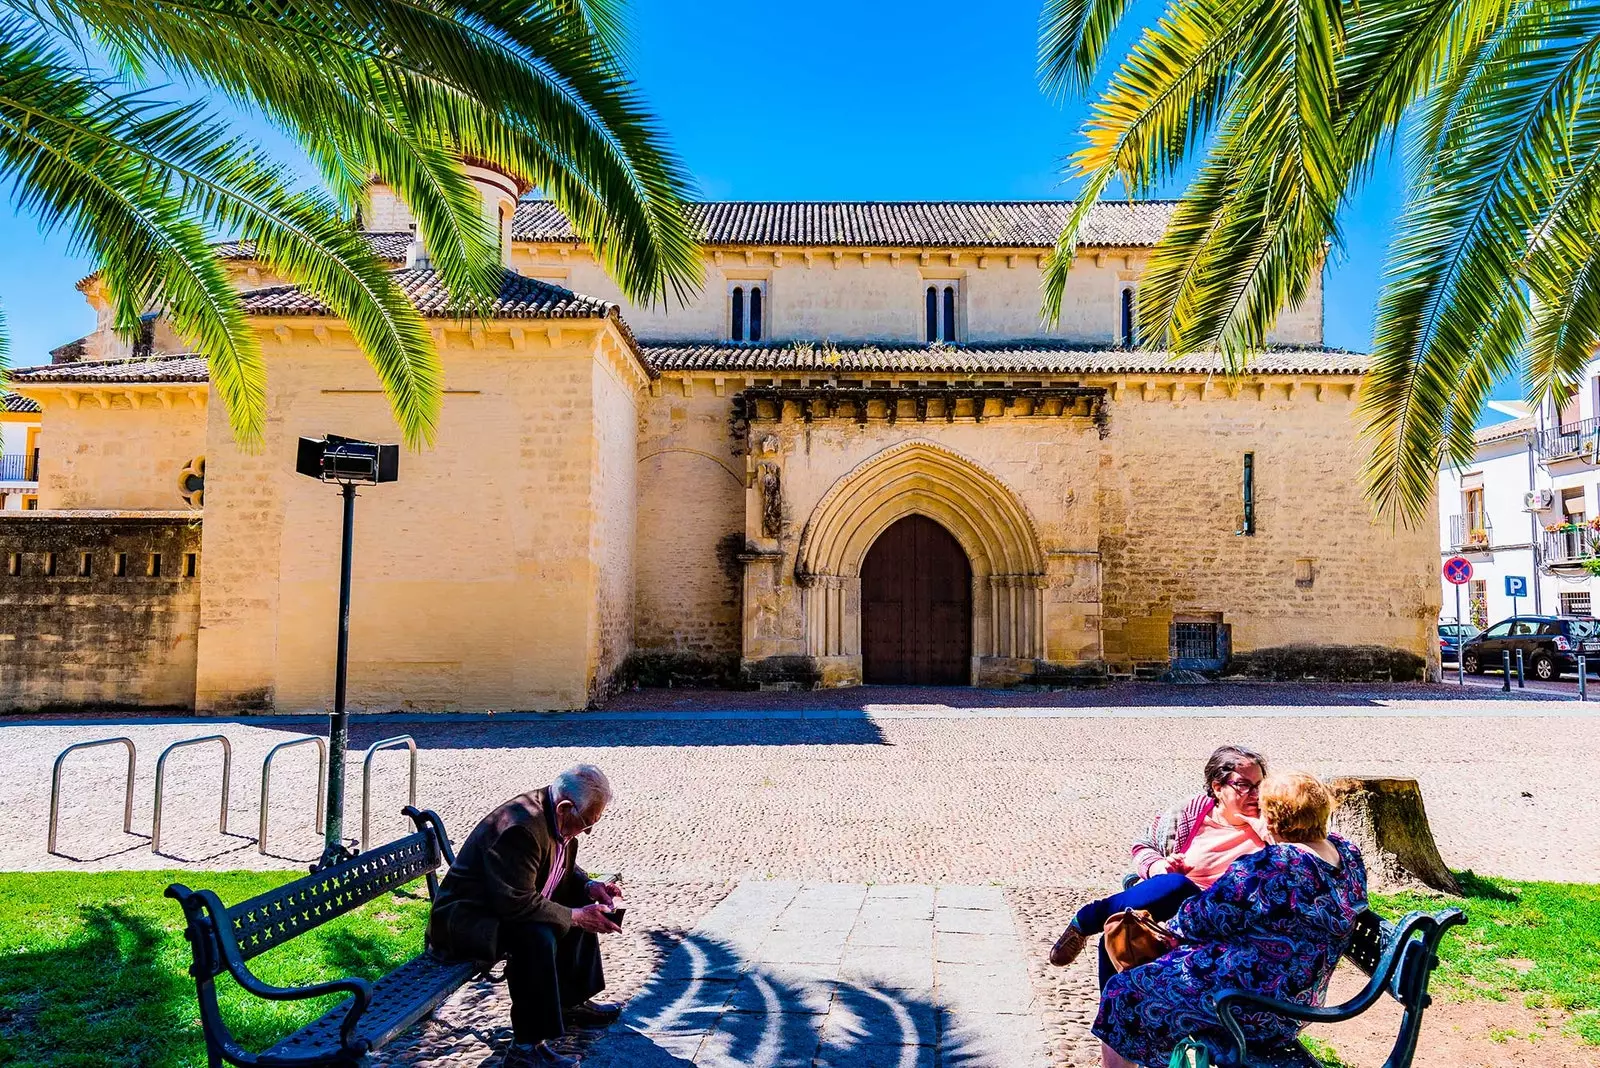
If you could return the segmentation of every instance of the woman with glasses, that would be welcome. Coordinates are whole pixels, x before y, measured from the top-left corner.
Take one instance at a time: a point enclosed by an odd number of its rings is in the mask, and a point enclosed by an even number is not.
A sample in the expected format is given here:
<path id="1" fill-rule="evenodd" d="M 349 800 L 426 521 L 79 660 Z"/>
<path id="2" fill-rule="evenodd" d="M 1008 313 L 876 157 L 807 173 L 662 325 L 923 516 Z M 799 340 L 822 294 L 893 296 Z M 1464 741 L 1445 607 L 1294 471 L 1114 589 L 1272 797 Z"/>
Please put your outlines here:
<path id="1" fill-rule="evenodd" d="M 1217 748 L 1205 765 L 1205 792 L 1155 818 L 1148 834 L 1131 848 L 1137 874 L 1122 892 L 1091 902 L 1080 908 L 1050 952 L 1050 963 L 1064 967 L 1077 958 L 1091 936 L 1101 932 L 1107 919 L 1127 909 L 1145 910 L 1162 922 L 1175 916 L 1182 904 L 1216 882 L 1234 861 L 1265 847 L 1265 826 L 1261 818 L 1259 791 L 1267 769 L 1263 756 L 1237 745 Z M 1099 980 L 1102 990 L 1115 971 L 1102 942 L 1099 952 Z"/>
<path id="2" fill-rule="evenodd" d="M 1311 773 L 1273 774 L 1259 790 L 1269 845 L 1238 860 L 1209 889 L 1185 902 L 1171 924 L 1180 945 L 1155 960 L 1113 976 L 1103 991 L 1093 1033 L 1102 1040 L 1102 1068 L 1166 1064 L 1175 1046 L 1186 1037 L 1202 1042 L 1213 1054 L 1231 1045 L 1210 996 L 1230 987 L 1301 1006 L 1321 1005 L 1331 973 L 1350 942 L 1357 918 L 1367 907 L 1366 874 L 1360 852 L 1327 829 L 1334 803 L 1330 790 Z M 1252 1010 L 1235 1014 L 1251 1048 L 1283 1046 L 1295 1039 L 1304 1024 L 1272 1012 Z"/>

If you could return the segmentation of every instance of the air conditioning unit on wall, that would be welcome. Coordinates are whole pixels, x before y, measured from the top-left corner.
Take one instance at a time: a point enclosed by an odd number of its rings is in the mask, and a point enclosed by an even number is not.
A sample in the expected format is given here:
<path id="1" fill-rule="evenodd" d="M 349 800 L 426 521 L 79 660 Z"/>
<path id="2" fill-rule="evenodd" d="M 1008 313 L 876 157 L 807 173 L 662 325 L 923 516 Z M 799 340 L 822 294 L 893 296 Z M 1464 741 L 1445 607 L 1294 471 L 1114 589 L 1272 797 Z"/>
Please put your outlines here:
<path id="1" fill-rule="evenodd" d="M 1539 511 L 1551 508 L 1554 503 L 1553 491 L 1549 489 L 1540 489 L 1524 493 L 1524 509 L 1530 511 Z"/>

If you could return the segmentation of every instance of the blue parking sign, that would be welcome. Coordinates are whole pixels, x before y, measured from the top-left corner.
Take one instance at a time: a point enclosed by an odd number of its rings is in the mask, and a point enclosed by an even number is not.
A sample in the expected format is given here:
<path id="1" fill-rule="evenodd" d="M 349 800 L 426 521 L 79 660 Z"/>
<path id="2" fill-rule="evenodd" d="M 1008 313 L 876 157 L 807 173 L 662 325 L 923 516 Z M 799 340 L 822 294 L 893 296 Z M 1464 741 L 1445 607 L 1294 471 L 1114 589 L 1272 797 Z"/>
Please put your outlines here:
<path id="1" fill-rule="evenodd" d="M 1519 598 L 1528 596 L 1527 581 L 1526 577 L 1506 575 L 1505 580 L 1505 594 L 1509 597 Z"/>

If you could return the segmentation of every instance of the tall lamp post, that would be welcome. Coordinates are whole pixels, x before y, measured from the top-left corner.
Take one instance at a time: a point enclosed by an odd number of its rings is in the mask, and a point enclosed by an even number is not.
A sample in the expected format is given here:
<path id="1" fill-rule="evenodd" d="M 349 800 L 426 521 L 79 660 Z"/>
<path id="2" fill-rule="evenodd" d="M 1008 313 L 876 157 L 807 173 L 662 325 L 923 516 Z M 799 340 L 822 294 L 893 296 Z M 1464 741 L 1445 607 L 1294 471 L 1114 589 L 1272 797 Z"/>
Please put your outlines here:
<path id="1" fill-rule="evenodd" d="M 357 485 L 393 482 L 398 478 L 398 445 L 380 444 L 328 434 L 323 438 L 299 438 L 296 472 L 341 487 L 343 511 L 334 703 L 329 730 L 330 745 L 323 855 L 312 870 L 319 870 L 349 858 L 352 854 L 343 843 L 344 772 L 348 745 L 348 718 L 346 707 L 348 649 L 354 509 Z"/>

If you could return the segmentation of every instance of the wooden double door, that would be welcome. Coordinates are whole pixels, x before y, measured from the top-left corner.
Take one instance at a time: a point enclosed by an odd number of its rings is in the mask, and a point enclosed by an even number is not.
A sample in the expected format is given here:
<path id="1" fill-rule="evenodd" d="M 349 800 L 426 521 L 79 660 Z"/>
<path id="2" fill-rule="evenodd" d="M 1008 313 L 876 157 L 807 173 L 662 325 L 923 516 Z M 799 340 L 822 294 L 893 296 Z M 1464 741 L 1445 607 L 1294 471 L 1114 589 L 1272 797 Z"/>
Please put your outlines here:
<path id="1" fill-rule="evenodd" d="M 972 571 L 964 551 L 954 537 L 935 520 L 912 514 L 887 528 L 868 551 L 861 571 L 863 680 L 869 684 L 968 685 L 972 648 Z"/>

